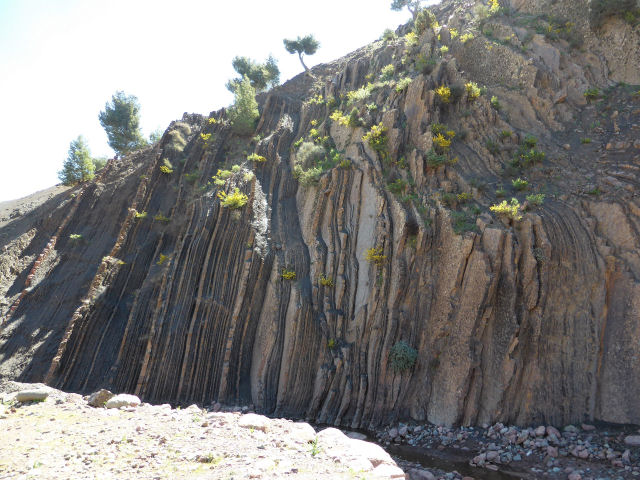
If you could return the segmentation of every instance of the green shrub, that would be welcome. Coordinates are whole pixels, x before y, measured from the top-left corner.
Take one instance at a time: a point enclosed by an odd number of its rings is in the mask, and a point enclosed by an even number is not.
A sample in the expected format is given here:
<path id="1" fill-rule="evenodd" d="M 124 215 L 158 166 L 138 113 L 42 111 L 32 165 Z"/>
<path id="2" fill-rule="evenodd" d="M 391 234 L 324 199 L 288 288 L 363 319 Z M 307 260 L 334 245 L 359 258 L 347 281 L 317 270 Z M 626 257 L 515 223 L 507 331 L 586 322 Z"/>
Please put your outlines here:
<path id="1" fill-rule="evenodd" d="M 294 176 L 302 186 L 306 187 L 317 184 L 321 175 L 323 172 L 320 167 L 312 167 L 307 169 L 303 169 L 299 164 L 294 167 Z"/>
<path id="2" fill-rule="evenodd" d="M 381 38 L 384 42 L 390 42 L 395 40 L 398 38 L 396 34 L 393 30 L 389 29 L 385 29 Z"/>
<path id="3" fill-rule="evenodd" d="M 352 128 L 355 128 L 362 125 L 364 121 L 360 118 L 358 109 L 355 106 L 350 113 L 347 121 L 347 125 Z"/>
<path id="4" fill-rule="evenodd" d="M 451 211 L 452 227 L 455 234 L 460 235 L 464 234 L 466 232 L 472 232 L 478 230 L 475 220 L 468 211 Z"/>
<path id="5" fill-rule="evenodd" d="M 70 234 L 69 237 L 72 241 L 76 242 L 82 240 L 83 236 L 80 234 Z"/>
<path id="6" fill-rule="evenodd" d="M 146 211 L 142 211 L 144 212 L 136 212 L 135 214 L 135 218 L 138 219 L 143 219 L 147 218 L 147 214 L 148 215 Z"/>
<path id="7" fill-rule="evenodd" d="M 168 159 L 163 159 L 163 163 L 164 164 L 159 167 L 161 172 L 164 174 L 169 174 L 173 173 L 173 167 L 171 163 L 170 163 Z"/>
<path id="8" fill-rule="evenodd" d="M 248 77 L 244 76 L 242 81 L 238 83 L 234 91 L 235 99 L 233 106 L 229 109 L 228 114 L 232 124 L 233 131 L 240 135 L 248 135 L 252 134 L 255 128 L 255 124 L 259 117 L 258 105 L 255 99 L 255 90 L 252 86 Z"/>
<path id="9" fill-rule="evenodd" d="M 465 84 L 465 88 L 467 95 L 467 99 L 472 102 L 479 98 L 481 94 L 481 90 L 475 82 L 469 82 Z"/>
<path id="10" fill-rule="evenodd" d="M 509 130 L 502 130 L 499 135 L 501 140 L 504 140 L 511 137 L 512 136 L 512 132 Z"/>
<path id="11" fill-rule="evenodd" d="M 155 263 L 160 266 L 164 264 L 169 258 L 167 255 L 161 254 L 160 253 L 159 260 Z"/>
<path id="12" fill-rule="evenodd" d="M 403 179 L 400 178 L 388 184 L 388 187 L 391 192 L 396 195 L 401 195 L 406 189 L 408 185 L 407 181 Z"/>
<path id="13" fill-rule="evenodd" d="M 434 13 L 427 9 L 421 9 L 416 15 L 414 22 L 414 30 L 416 34 L 420 35 L 425 32 L 429 28 L 431 28 L 438 23 Z"/>
<path id="14" fill-rule="evenodd" d="M 512 185 L 515 189 L 519 191 L 523 190 L 527 188 L 529 184 L 529 182 L 523 179 L 519 178 L 512 180 Z"/>
<path id="15" fill-rule="evenodd" d="M 286 268 L 284 268 L 281 273 L 281 276 L 283 279 L 291 281 L 296 280 L 296 273 L 294 270 L 290 270 Z"/>
<path id="16" fill-rule="evenodd" d="M 168 139 L 164 147 L 165 150 L 171 153 L 182 153 L 186 145 L 186 141 L 181 131 L 177 129 L 173 129 L 167 133 Z"/>
<path id="17" fill-rule="evenodd" d="M 335 110 L 329 117 L 332 121 L 336 122 L 340 125 L 347 126 L 349 125 L 349 117 L 345 115 L 339 110 Z"/>
<path id="18" fill-rule="evenodd" d="M 474 37 L 475 36 L 471 33 L 465 33 L 460 36 L 460 41 L 464 44 L 470 40 L 472 40 Z"/>
<path id="19" fill-rule="evenodd" d="M 396 84 L 395 89 L 396 92 L 400 93 L 407 89 L 410 84 L 411 84 L 412 80 L 412 79 L 408 77 L 404 77 L 400 79 L 399 79 Z"/>
<path id="20" fill-rule="evenodd" d="M 491 105 L 495 110 L 500 111 L 502 108 L 502 106 L 496 96 L 492 96 L 490 102 Z"/>
<path id="21" fill-rule="evenodd" d="M 443 56 L 449 52 L 449 47 L 445 45 L 442 45 L 439 49 L 441 56 Z"/>
<path id="22" fill-rule="evenodd" d="M 164 223 L 168 223 L 170 220 L 170 218 L 165 216 L 160 212 L 154 216 L 154 221 L 156 221 Z"/>
<path id="23" fill-rule="evenodd" d="M 428 57 L 420 52 L 415 61 L 415 70 L 423 74 L 427 75 L 431 73 L 437 64 L 437 59 L 433 57 Z"/>
<path id="24" fill-rule="evenodd" d="M 448 86 L 442 85 L 440 87 L 436 88 L 435 92 L 438 96 L 441 102 L 446 104 L 450 102 L 451 96 L 451 90 Z"/>
<path id="25" fill-rule="evenodd" d="M 253 153 L 247 157 L 247 160 L 259 163 L 266 162 L 267 159 L 263 156 L 259 155 L 255 153 Z"/>
<path id="26" fill-rule="evenodd" d="M 523 141 L 524 146 L 525 146 L 529 149 L 533 149 L 537 146 L 538 140 L 535 136 L 528 134 L 530 135 L 526 135 Z"/>
<path id="27" fill-rule="evenodd" d="M 223 191 L 218 192 L 217 196 L 220 200 L 221 206 L 232 209 L 239 209 L 243 207 L 247 204 L 248 200 L 248 196 L 243 193 L 236 187 L 232 193 L 228 194 Z"/>
<path id="28" fill-rule="evenodd" d="M 528 195 L 526 196 L 526 200 L 532 205 L 537 206 L 542 205 L 543 201 L 544 203 L 545 195 L 540 193 L 538 194 L 534 194 Z"/>
<path id="29" fill-rule="evenodd" d="M 544 161 L 546 154 L 542 152 L 535 149 L 527 150 L 518 150 L 518 157 L 516 160 L 517 164 L 524 167 L 528 167 L 537 163 Z"/>
<path id="30" fill-rule="evenodd" d="M 336 343 L 335 339 L 331 338 L 333 339 L 329 339 L 327 343 L 327 348 L 332 349 L 334 349 L 336 347 Z"/>
<path id="31" fill-rule="evenodd" d="M 590 144 L 592 141 L 592 139 L 587 137 L 583 138 L 581 140 L 582 145 L 583 144 Z"/>
<path id="32" fill-rule="evenodd" d="M 396 372 L 404 372 L 412 368 L 416 362 L 418 354 L 417 350 L 411 347 L 404 341 L 400 341 L 392 347 L 389 354 L 389 358 L 392 369 Z"/>
<path id="33" fill-rule="evenodd" d="M 372 126 L 370 131 L 365 134 L 361 139 L 366 142 L 370 145 L 372 149 L 379 153 L 385 161 L 388 157 L 388 143 L 387 130 L 381 122 L 377 125 Z"/>
<path id="34" fill-rule="evenodd" d="M 446 156 L 438 154 L 434 149 L 430 149 L 426 154 L 426 158 L 427 166 L 432 168 L 436 168 L 442 165 L 447 161 Z"/>
<path id="35" fill-rule="evenodd" d="M 520 203 L 516 198 L 512 198 L 510 204 L 505 200 L 499 204 L 491 206 L 490 210 L 500 215 L 503 215 L 514 220 L 519 220 L 523 217 L 520 213 Z"/>
<path id="36" fill-rule="evenodd" d="M 322 147 L 311 142 L 304 142 L 300 147 L 296 155 L 296 165 L 299 165 L 304 168 L 314 167 L 316 164 L 324 159 L 325 155 L 325 149 Z"/>
<path id="37" fill-rule="evenodd" d="M 365 254 L 365 258 L 368 262 L 373 264 L 377 266 L 382 266 L 386 259 L 386 255 L 383 254 L 383 247 L 373 247 L 366 250 Z"/>
<path id="38" fill-rule="evenodd" d="M 334 283 L 332 277 L 323 275 L 321 275 L 319 279 L 319 283 L 323 286 L 330 288 L 334 287 Z"/>
<path id="39" fill-rule="evenodd" d="M 590 102 L 597 99 L 601 97 L 601 93 L 599 89 L 595 87 L 593 87 L 586 90 L 583 95 L 588 100 L 586 101 Z"/>
<path id="40" fill-rule="evenodd" d="M 392 80 L 395 74 L 395 68 L 393 64 L 389 64 L 387 65 L 381 69 L 381 73 L 380 78 L 383 80 Z"/>

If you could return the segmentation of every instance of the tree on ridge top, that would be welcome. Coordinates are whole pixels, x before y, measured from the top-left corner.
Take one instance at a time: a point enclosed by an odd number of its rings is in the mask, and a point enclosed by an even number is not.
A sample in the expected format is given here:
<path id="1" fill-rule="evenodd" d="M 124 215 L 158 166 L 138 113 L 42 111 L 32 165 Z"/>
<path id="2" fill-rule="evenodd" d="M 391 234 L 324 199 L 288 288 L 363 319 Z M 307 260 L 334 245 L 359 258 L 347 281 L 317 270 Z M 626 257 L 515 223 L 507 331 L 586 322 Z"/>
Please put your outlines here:
<path id="1" fill-rule="evenodd" d="M 122 91 L 117 91 L 112 97 L 110 102 L 105 103 L 105 110 L 100 112 L 99 117 L 99 121 L 107 133 L 109 146 L 119 155 L 123 155 L 143 146 L 147 144 L 140 131 L 140 126 L 139 113 L 140 107 L 137 97 L 131 95 L 127 95 Z"/>
<path id="2" fill-rule="evenodd" d="M 239 74 L 240 78 L 236 78 L 228 81 L 226 85 L 227 89 L 233 93 L 246 75 L 257 93 L 273 87 L 279 84 L 280 72 L 275 58 L 270 54 L 265 63 L 258 63 L 249 57 L 237 56 L 233 58 L 232 65 L 235 71 Z"/>
<path id="3" fill-rule="evenodd" d="M 310 55 L 315 54 L 320 44 L 312 35 L 307 35 L 303 37 L 298 36 L 296 40 L 284 39 L 283 42 L 286 50 L 292 54 L 297 53 L 300 61 L 306 72 L 310 71 L 303 61 L 303 54 Z"/>
<path id="4" fill-rule="evenodd" d="M 391 5 L 391 9 L 395 11 L 401 11 L 405 6 L 409 10 L 412 15 L 414 21 L 420 9 L 421 3 L 422 5 L 422 0 L 393 0 Z"/>

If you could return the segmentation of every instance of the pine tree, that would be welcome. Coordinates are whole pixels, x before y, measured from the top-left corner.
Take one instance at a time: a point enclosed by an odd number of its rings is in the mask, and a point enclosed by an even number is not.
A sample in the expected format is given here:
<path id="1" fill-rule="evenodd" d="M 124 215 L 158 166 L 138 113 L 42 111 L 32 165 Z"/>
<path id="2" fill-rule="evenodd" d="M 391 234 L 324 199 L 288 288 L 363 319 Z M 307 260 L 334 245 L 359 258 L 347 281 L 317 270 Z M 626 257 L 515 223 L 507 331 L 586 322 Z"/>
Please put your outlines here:
<path id="1" fill-rule="evenodd" d="M 237 133 L 243 135 L 248 135 L 254 132 L 256 122 L 259 116 L 258 105 L 255 99 L 255 90 L 252 86 L 248 77 L 244 76 L 242 81 L 238 85 L 235 91 L 235 100 L 234 104 L 229 110 L 229 118 L 232 122 L 233 130 Z"/>
<path id="2" fill-rule="evenodd" d="M 298 53 L 299 59 L 306 72 L 309 70 L 302 59 L 304 54 L 310 55 L 315 54 L 320 45 L 318 41 L 312 35 L 308 35 L 302 38 L 298 36 L 296 40 L 283 39 L 285 48 L 290 54 Z"/>
<path id="3" fill-rule="evenodd" d="M 232 62 L 233 69 L 239 74 L 239 78 L 233 79 L 227 82 L 226 86 L 229 91 L 234 92 L 245 76 L 247 76 L 256 92 L 260 92 L 279 84 L 279 80 L 280 72 L 274 57 L 270 55 L 265 63 L 259 63 L 248 57 L 235 57 Z"/>
<path id="4" fill-rule="evenodd" d="M 79 136 L 70 143 L 67 159 L 64 161 L 62 170 L 58 172 L 59 179 L 66 185 L 73 185 L 80 182 L 91 180 L 94 178 L 95 166 L 90 154 L 88 147 L 85 140 L 82 136 Z"/>
<path id="5" fill-rule="evenodd" d="M 127 95 L 122 91 L 117 91 L 112 97 L 111 102 L 107 102 L 105 106 L 105 110 L 100 112 L 99 117 L 100 123 L 107 133 L 109 146 L 120 155 L 123 155 L 139 148 L 147 143 L 144 139 L 140 131 L 139 120 L 139 113 L 140 107 L 137 97 L 131 95 Z"/>
<path id="6" fill-rule="evenodd" d="M 395 11 L 400 11 L 406 6 L 412 15 L 414 21 L 419 11 L 422 0 L 393 0 L 391 5 L 391 9 Z"/>

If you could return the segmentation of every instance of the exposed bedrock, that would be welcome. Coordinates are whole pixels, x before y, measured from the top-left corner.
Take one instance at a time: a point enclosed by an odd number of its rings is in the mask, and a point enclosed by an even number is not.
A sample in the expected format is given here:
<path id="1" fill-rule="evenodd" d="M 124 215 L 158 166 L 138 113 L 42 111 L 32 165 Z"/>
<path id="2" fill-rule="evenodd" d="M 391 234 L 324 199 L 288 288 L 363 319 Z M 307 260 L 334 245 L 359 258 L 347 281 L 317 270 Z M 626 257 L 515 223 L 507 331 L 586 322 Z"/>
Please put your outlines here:
<path id="1" fill-rule="evenodd" d="M 375 43 L 260 96 L 261 115 L 255 139 L 236 137 L 221 111 L 206 117 L 184 114 L 192 132 L 183 153 L 170 152 L 167 133 L 159 143 L 122 160 L 112 160 L 95 181 L 61 195 L 28 216 L 0 229 L 0 295 L 0 378 L 46 383 L 65 390 L 89 392 L 102 388 L 134 394 L 152 402 L 254 404 L 260 412 L 367 429 L 398 418 L 444 424 L 477 424 L 492 422 L 564 424 L 592 419 L 623 423 L 640 423 L 640 259 L 639 142 L 640 104 L 619 92 L 607 97 L 603 116 L 587 103 L 581 91 L 595 84 L 604 88 L 616 66 L 595 73 L 584 66 L 592 57 L 537 34 L 523 51 L 478 35 L 464 45 L 442 33 L 425 32 L 412 52 L 402 39 Z M 528 179 L 530 192 L 547 192 L 543 205 L 522 211 L 522 220 L 500 218 L 488 208 L 501 201 L 496 190 L 511 185 L 508 163 L 529 134 L 536 135 L 546 160 L 517 174 Z M 313 127 L 349 162 L 325 169 L 316 184 L 304 187 L 294 176 L 298 139 L 310 140 Z M 344 107 L 347 93 L 374 81 L 388 63 L 412 81 L 402 89 L 390 84 L 373 89 L 365 101 Z M 464 98 L 443 106 L 434 91 L 441 85 L 463 85 L 471 80 L 487 85 L 488 93 L 473 102 Z M 433 124 L 443 123 L 457 131 L 445 164 L 435 165 L 427 158 L 434 145 Z M 418 351 L 415 366 L 394 369 L 389 353 L 401 341 Z M 361 138 L 378 122 L 386 127 L 388 160 Z M 411 70 L 411 55 L 435 56 L 447 40 L 451 48 L 427 71 Z M 248 196 L 247 205 L 236 210 L 222 206 L 217 192 L 237 189 Z M 354 126 L 328 119 L 335 108 L 332 98 L 348 116 L 353 105 L 363 118 Z M 523 34 L 509 17 L 499 17 L 492 30 Z M 449 2 L 441 8 L 461 30 L 470 26 L 449 10 L 462 2 Z M 212 176 L 234 164 L 240 165 L 220 185 L 212 185 Z M 406 197 L 390 192 L 389 183 L 403 178 Z M 594 117 L 593 143 L 579 140 Z M 172 175 L 159 170 L 165 157 L 174 166 Z M 491 107 L 491 96 L 499 96 L 503 109 Z M 267 161 L 246 161 L 254 150 Z M 461 204 L 471 198 L 476 214 Z M 377 260 L 366 259 L 369 249 L 376 249 Z"/>

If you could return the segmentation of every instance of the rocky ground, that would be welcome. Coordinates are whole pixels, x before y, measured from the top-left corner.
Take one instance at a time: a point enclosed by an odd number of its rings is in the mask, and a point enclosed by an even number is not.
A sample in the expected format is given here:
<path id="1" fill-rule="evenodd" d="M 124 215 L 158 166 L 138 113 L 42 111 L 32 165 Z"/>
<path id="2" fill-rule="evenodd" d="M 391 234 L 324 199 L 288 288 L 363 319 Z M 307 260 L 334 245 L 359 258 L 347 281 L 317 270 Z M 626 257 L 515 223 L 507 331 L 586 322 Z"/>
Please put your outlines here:
<path id="1" fill-rule="evenodd" d="M 388 479 L 405 478 L 405 474 L 382 448 L 371 443 L 349 438 L 337 429 L 329 428 L 317 432 L 309 424 L 280 419 L 270 419 L 253 413 L 208 411 L 194 405 L 184 409 L 141 403 L 133 396 L 85 398 L 76 394 L 69 394 L 40 385 L 9 383 L 0 390 L 0 429 L 3 433 L 0 451 L 0 479 L 104 479 L 129 478 L 152 479 L 204 478 L 211 479 L 282 478 L 317 479 L 356 478 Z"/>
<path id="2" fill-rule="evenodd" d="M 0 479 L 45 478 L 49 479 L 138 478 L 146 479 L 189 478 L 239 479 L 252 478 L 326 478 L 440 480 L 565 478 L 571 480 L 640 478 L 640 436 L 630 428 L 597 428 L 592 425 L 566 426 L 561 431 L 551 426 L 524 429 L 500 424 L 478 428 L 455 428 L 399 424 L 378 433 L 377 439 L 394 457 L 377 445 L 363 440 L 366 436 L 353 432 L 344 433 L 334 428 L 314 428 L 310 424 L 283 419 L 272 419 L 250 412 L 248 407 L 225 408 L 217 404 L 206 410 L 194 405 L 184 408 L 142 403 L 133 395 L 118 395 L 102 390 L 90 396 L 62 392 L 42 385 L 10 382 L 0 385 L 0 428 L 4 432 L 0 454 Z"/>
<path id="3" fill-rule="evenodd" d="M 466 462 L 471 466 L 478 467 L 479 472 L 504 472 L 506 476 L 497 478 L 538 478 L 558 478 L 571 480 L 640 478 L 640 431 L 630 427 L 610 426 L 597 428 L 593 425 L 587 424 L 565 426 L 561 431 L 551 426 L 541 426 L 529 428 L 519 428 L 498 423 L 492 426 L 485 425 L 481 428 L 448 428 L 444 427 L 400 424 L 378 434 L 378 441 L 387 447 L 390 452 L 402 452 L 406 455 L 425 460 L 447 458 L 451 461 Z M 449 474 L 445 478 L 461 478 L 462 474 Z M 487 478 L 478 472 L 476 478 Z"/>

